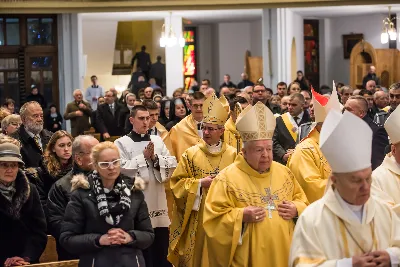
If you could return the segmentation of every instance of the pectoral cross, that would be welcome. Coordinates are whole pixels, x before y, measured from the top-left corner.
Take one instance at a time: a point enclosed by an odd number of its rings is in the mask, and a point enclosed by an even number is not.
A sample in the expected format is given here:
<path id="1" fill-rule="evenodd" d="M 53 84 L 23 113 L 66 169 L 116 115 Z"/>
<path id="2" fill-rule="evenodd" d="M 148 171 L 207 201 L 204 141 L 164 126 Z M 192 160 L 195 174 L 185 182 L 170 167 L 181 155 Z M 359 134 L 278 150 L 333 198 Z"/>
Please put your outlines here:
<path id="1" fill-rule="evenodd" d="M 267 206 L 264 208 L 268 210 L 268 215 L 271 220 L 272 218 L 272 211 L 277 209 L 276 208 L 274 201 L 274 200 L 278 200 L 278 196 L 275 194 L 271 194 L 271 188 L 269 187 L 265 189 L 267 195 L 263 198 L 265 199 L 263 200 L 267 202 Z"/>

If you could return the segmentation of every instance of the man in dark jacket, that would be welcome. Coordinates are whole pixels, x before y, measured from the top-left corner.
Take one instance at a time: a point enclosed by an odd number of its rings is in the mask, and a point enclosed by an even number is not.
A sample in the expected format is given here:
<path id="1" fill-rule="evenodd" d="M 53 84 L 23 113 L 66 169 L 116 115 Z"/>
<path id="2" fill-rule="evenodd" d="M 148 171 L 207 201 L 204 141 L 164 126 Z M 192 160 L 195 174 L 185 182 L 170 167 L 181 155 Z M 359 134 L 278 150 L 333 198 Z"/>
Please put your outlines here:
<path id="1" fill-rule="evenodd" d="M 369 71 L 367 75 L 363 77 L 363 88 L 367 89 L 367 87 L 366 86 L 368 81 L 373 80 L 374 80 L 376 85 L 380 85 L 381 83 L 380 79 L 376 74 L 376 70 L 375 66 L 370 66 L 370 67 Z"/>
<path id="2" fill-rule="evenodd" d="M 237 86 L 230 80 L 231 78 L 229 74 L 225 74 L 224 77 L 224 82 L 220 85 L 220 89 L 224 87 L 233 88 L 237 88 Z"/>
<path id="3" fill-rule="evenodd" d="M 372 160 L 371 158 L 372 166 L 372 170 L 373 170 L 382 164 L 383 160 L 385 157 L 385 149 L 389 144 L 388 136 L 385 129 L 381 126 L 378 125 L 367 115 L 368 105 L 367 101 L 361 96 L 351 96 L 348 100 L 345 105 L 345 109 L 350 112 L 361 118 L 369 125 L 373 132 L 372 151 Z"/>
<path id="4" fill-rule="evenodd" d="M 91 105 L 87 102 L 83 101 L 83 95 L 81 90 L 78 89 L 73 92 L 74 101 L 68 103 L 64 115 L 64 120 L 71 120 L 71 133 L 73 137 L 84 134 L 84 131 L 88 131 L 90 128 L 90 124 L 89 119 L 92 113 Z"/>
<path id="5" fill-rule="evenodd" d="M 44 97 L 39 91 L 38 87 L 36 85 L 32 85 L 31 88 L 31 94 L 27 96 L 26 101 L 29 102 L 34 101 L 39 103 L 43 110 L 46 109 L 47 105 L 47 104 Z"/>
<path id="6" fill-rule="evenodd" d="M 123 136 L 123 127 L 119 126 L 118 120 L 121 109 L 120 103 L 115 102 L 114 94 L 110 91 L 105 92 L 105 99 L 106 103 L 98 107 L 97 112 L 97 126 L 104 140 L 108 139 L 112 136 Z"/>
<path id="7" fill-rule="evenodd" d="M 93 167 L 91 163 L 90 154 L 93 147 L 99 143 L 93 136 L 85 135 L 80 135 L 74 139 L 72 146 L 72 152 L 74 161 L 74 165 L 72 170 L 54 184 L 49 192 L 47 204 L 47 213 L 48 229 L 50 233 L 56 240 L 58 259 L 59 261 L 77 259 L 78 257 L 70 254 L 65 249 L 60 246 L 59 241 L 61 225 L 67 205 L 70 199 L 71 189 L 71 180 L 78 175 L 82 175 L 86 177 Z"/>
<path id="8" fill-rule="evenodd" d="M 151 63 L 150 54 L 146 52 L 146 46 L 143 45 L 141 48 L 141 51 L 136 53 L 131 62 L 131 67 L 133 67 L 136 59 L 137 63 L 137 68 L 140 68 L 143 73 L 145 74 L 147 82 L 150 79 L 149 74 L 151 67 Z"/>
<path id="9" fill-rule="evenodd" d="M 239 89 L 243 89 L 248 86 L 254 86 L 254 83 L 249 80 L 248 79 L 248 75 L 246 73 L 242 73 L 241 75 L 242 81 L 239 82 L 237 88 Z"/>
<path id="10" fill-rule="evenodd" d="M 10 136 L 16 139 L 21 142 L 21 154 L 26 168 L 33 167 L 38 167 L 42 157 L 43 152 L 45 149 L 52 135 L 52 133 L 42 128 L 44 124 L 43 117 L 43 111 L 40 105 L 36 102 L 27 102 L 20 108 L 20 113 L 22 124 L 18 130 Z"/>
<path id="11" fill-rule="evenodd" d="M 294 94 L 290 95 L 290 101 L 288 107 L 288 112 L 277 118 L 275 131 L 273 137 L 273 156 L 274 160 L 282 164 L 286 165 L 287 161 L 289 157 L 293 152 L 295 147 L 298 134 L 298 129 L 302 124 L 312 121 L 308 112 L 302 108 L 304 107 L 305 100 L 303 95 L 299 93 Z"/>
<path id="12" fill-rule="evenodd" d="M 150 78 L 154 78 L 156 82 L 157 85 L 161 87 L 164 87 L 166 79 L 166 74 L 165 63 L 164 65 L 161 61 L 161 56 L 157 56 L 157 62 L 153 64 L 152 64 L 150 72 Z"/>

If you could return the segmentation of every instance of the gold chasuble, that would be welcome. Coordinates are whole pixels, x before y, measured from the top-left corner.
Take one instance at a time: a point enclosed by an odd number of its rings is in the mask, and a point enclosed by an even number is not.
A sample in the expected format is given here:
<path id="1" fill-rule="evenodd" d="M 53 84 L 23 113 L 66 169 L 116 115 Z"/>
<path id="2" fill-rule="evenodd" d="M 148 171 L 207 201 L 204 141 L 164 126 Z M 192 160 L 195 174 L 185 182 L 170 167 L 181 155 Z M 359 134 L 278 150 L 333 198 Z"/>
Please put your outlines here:
<path id="1" fill-rule="evenodd" d="M 204 240 L 203 216 L 204 205 L 208 190 L 200 187 L 200 179 L 219 172 L 230 164 L 234 162 L 236 155 L 236 149 L 222 142 L 221 152 L 217 153 L 210 153 L 205 143 L 202 139 L 199 144 L 188 149 L 184 152 L 179 163 L 172 176 L 170 182 L 170 186 L 174 196 L 175 203 L 173 213 L 174 217 L 170 229 L 170 240 L 168 260 L 176 267 L 189 267 L 214 266 L 208 264 L 207 252 Z"/>
<path id="2" fill-rule="evenodd" d="M 294 176 L 288 168 L 273 161 L 269 171 L 261 174 L 249 166 L 243 156 L 239 154 L 234 163 L 220 172 L 211 185 L 207 199 L 204 214 L 204 226 L 210 266 L 217 267 L 256 267 L 261 266 L 286 267 L 294 226 L 293 220 L 285 220 L 277 214 L 277 206 L 284 200 L 290 201 L 294 203 L 300 215 L 308 204 L 306 197 Z M 255 223 L 243 223 L 243 209 L 249 206 L 265 207 L 267 215 L 263 221 Z"/>
<path id="3" fill-rule="evenodd" d="M 237 131 L 236 126 L 232 119 L 233 118 L 229 118 L 225 125 L 224 140 L 227 144 L 237 149 L 238 153 L 239 152 L 241 151 L 243 142 L 240 136 L 240 133 Z"/>
<path id="4" fill-rule="evenodd" d="M 315 127 L 301 143 L 297 145 L 294 152 L 289 159 L 287 165 L 294 175 L 305 193 L 310 203 L 311 203 L 321 198 L 324 194 L 327 182 L 331 173 L 331 168 L 325 157 L 321 151 L 319 145 L 320 134 Z"/>
<path id="5" fill-rule="evenodd" d="M 198 133 L 196 123 L 194 119 L 192 114 L 187 116 L 183 119 L 170 130 L 169 134 L 165 136 L 163 140 L 168 148 L 171 155 L 175 156 L 178 161 L 179 161 L 184 151 L 189 148 L 199 143 L 201 139 Z"/>
<path id="6" fill-rule="evenodd" d="M 352 207 L 343 200 L 337 191 L 330 187 L 323 198 L 310 205 L 303 213 L 297 222 L 291 249 L 289 267 L 306 267 L 323 266 L 336 267 L 338 260 L 364 255 L 366 253 L 374 251 L 385 250 L 397 257 L 400 257 L 400 236 L 399 219 L 387 205 L 370 197 L 366 204 L 362 207 L 362 215 L 361 220 L 356 216 Z"/>
<path id="7" fill-rule="evenodd" d="M 164 126 L 158 122 L 157 122 L 155 126 L 158 132 L 160 133 L 159 135 L 163 140 L 168 134 L 168 132 Z"/>

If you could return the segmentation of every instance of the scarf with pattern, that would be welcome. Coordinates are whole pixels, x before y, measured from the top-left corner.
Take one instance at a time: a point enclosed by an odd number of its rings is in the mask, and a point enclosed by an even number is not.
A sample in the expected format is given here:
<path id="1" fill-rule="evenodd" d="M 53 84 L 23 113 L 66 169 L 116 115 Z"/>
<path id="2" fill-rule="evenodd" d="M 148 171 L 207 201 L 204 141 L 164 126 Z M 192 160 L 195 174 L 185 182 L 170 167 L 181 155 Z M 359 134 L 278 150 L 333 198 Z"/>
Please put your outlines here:
<path id="1" fill-rule="evenodd" d="M 6 185 L 0 182 L 0 192 L 8 201 L 12 202 L 12 199 L 15 193 L 16 193 L 15 182 L 12 183 L 8 185 Z"/>
<path id="2" fill-rule="evenodd" d="M 107 193 L 106 192 L 98 172 L 94 171 L 88 176 L 93 182 L 93 190 L 97 201 L 97 205 L 99 212 L 100 216 L 104 218 L 107 223 L 114 226 L 118 225 L 126 212 L 130 209 L 131 202 L 130 195 L 131 197 L 131 192 L 129 188 L 125 183 L 124 180 L 119 177 L 115 182 L 113 189 Z M 114 205 L 110 205 L 108 198 L 111 197 L 119 197 L 119 201 Z"/>

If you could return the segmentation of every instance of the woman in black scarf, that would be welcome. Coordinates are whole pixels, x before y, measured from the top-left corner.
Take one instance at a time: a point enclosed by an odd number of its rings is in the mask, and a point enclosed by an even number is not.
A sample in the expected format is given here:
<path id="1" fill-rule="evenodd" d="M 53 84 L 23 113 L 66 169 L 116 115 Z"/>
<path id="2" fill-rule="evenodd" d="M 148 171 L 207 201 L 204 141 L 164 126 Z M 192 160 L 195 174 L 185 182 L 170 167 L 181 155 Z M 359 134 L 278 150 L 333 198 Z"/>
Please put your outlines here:
<path id="1" fill-rule="evenodd" d="M 0 266 L 17 266 L 37 263 L 46 246 L 47 241 L 46 228 L 46 220 L 39 200 L 39 196 L 35 186 L 29 182 L 23 170 L 23 162 L 20 153 L 20 148 L 16 144 L 17 140 L 7 140 L 2 138 L 0 146 L 0 220 L 1 224 L 0 231 Z"/>
<path id="2" fill-rule="evenodd" d="M 170 118 L 169 122 L 165 126 L 168 131 L 169 131 L 178 123 L 189 114 L 188 108 L 186 106 L 185 100 L 182 98 L 176 98 L 170 102 L 169 118 Z"/>
<path id="3" fill-rule="evenodd" d="M 67 206 L 61 229 L 60 242 L 63 247 L 72 254 L 80 256 L 79 267 L 134 267 L 145 266 L 142 250 L 150 246 L 155 238 L 144 196 L 141 191 L 144 187 L 144 182 L 140 177 L 132 178 L 121 175 L 120 170 L 121 161 L 118 149 L 112 142 L 103 142 L 92 148 L 91 158 L 95 171 L 86 179 L 82 176 L 77 176 L 72 179 L 72 191 L 71 199 Z"/>

